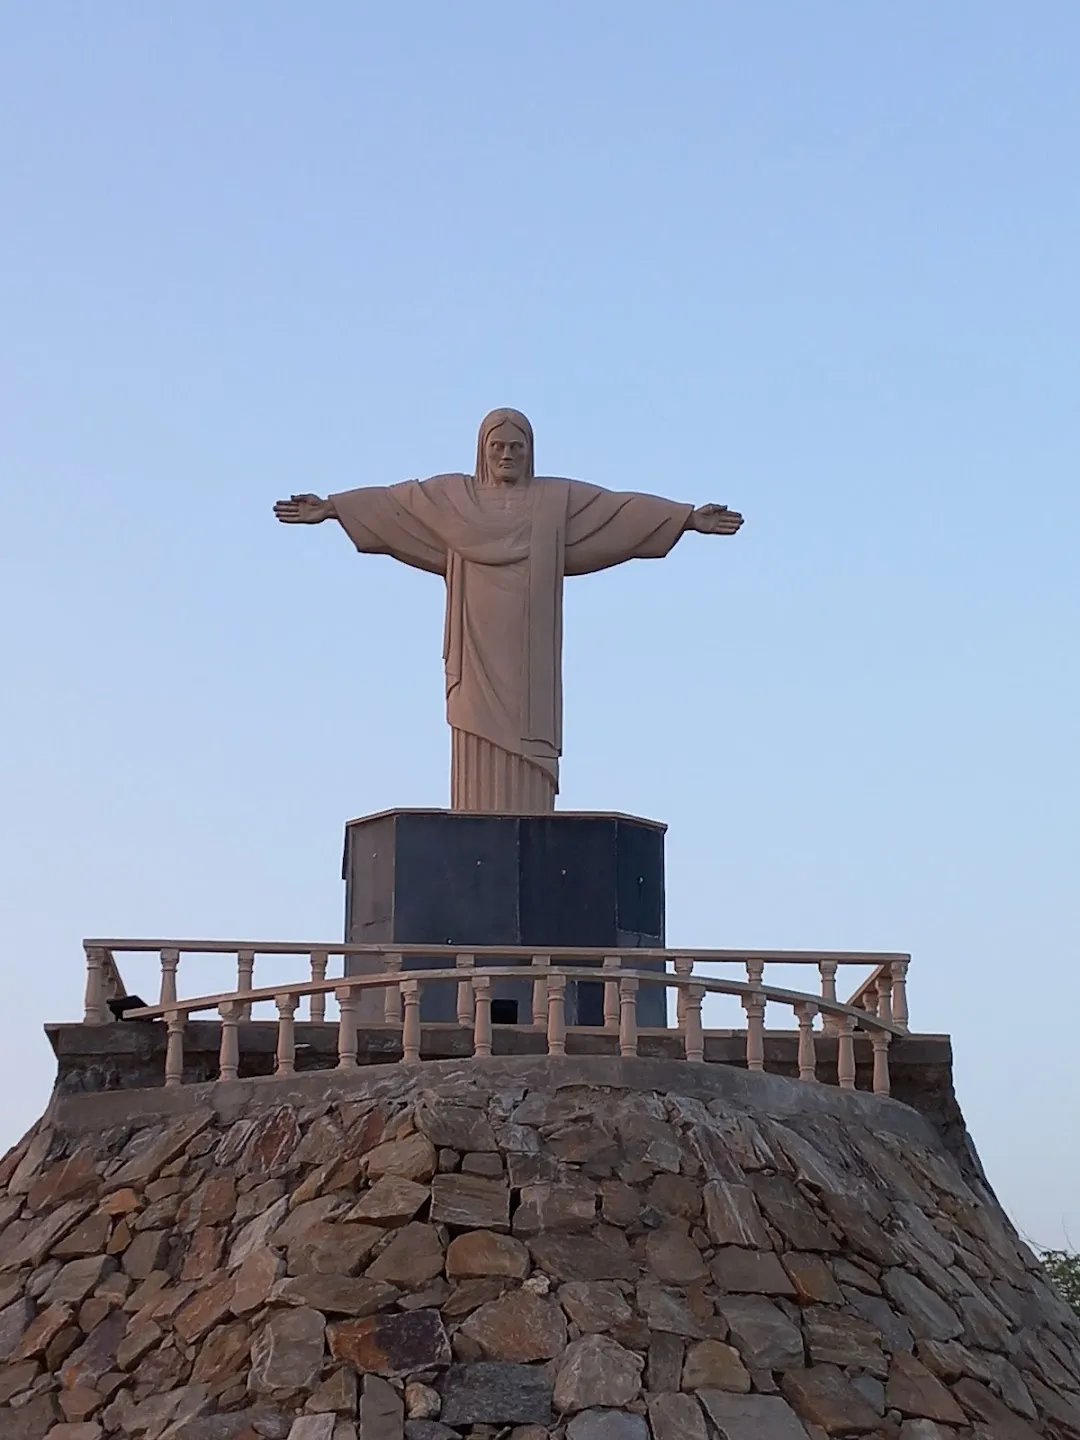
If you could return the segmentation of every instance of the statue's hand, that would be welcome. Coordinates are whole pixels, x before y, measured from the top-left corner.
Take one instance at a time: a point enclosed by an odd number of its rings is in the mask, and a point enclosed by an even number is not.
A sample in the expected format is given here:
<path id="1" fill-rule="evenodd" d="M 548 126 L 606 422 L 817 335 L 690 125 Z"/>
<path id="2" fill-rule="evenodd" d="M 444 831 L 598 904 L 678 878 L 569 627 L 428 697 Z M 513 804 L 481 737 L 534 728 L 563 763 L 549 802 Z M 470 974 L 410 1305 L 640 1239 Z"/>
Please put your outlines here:
<path id="1" fill-rule="evenodd" d="M 300 494 L 275 503 L 274 512 L 277 519 L 284 524 L 317 524 L 334 517 L 335 511 L 332 502 L 313 494 Z"/>
<path id="2" fill-rule="evenodd" d="M 743 523 L 742 515 L 729 509 L 724 505 L 708 504 L 695 509 L 690 517 L 689 528 L 704 534 L 734 535 Z"/>

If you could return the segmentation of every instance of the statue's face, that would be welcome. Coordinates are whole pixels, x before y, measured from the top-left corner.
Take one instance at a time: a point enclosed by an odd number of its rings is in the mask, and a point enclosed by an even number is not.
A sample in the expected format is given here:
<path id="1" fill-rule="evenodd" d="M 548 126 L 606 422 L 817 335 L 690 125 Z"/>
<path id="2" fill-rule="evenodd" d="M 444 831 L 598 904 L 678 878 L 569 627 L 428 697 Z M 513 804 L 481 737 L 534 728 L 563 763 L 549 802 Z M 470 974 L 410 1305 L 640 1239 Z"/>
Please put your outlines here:
<path id="1" fill-rule="evenodd" d="M 527 438 L 517 427 L 507 421 L 492 429 L 486 437 L 484 446 L 487 469 L 492 478 L 501 483 L 514 484 L 525 478 L 527 467 Z"/>

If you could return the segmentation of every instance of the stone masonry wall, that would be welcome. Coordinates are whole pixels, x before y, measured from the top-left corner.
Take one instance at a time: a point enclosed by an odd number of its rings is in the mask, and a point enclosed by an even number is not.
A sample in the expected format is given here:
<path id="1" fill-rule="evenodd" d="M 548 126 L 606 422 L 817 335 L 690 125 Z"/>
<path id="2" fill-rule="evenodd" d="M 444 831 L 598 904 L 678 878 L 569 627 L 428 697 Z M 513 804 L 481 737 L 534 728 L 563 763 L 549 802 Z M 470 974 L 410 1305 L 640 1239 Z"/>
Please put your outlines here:
<path id="1" fill-rule="evenodd" d="M 827 1436 L 898 1440 L 1080 1440 L 1080 1323 L 1053 1291 L 977 1176 L 964 1176 L 927 1122 L 903 1105 L 772 1077 L 664 1061 L 493 1059 L 164 1091 L 64 1098 L 0 1165 L 0 1438 L 11 1440 L 547 1440 L 821 1440 Z"/>

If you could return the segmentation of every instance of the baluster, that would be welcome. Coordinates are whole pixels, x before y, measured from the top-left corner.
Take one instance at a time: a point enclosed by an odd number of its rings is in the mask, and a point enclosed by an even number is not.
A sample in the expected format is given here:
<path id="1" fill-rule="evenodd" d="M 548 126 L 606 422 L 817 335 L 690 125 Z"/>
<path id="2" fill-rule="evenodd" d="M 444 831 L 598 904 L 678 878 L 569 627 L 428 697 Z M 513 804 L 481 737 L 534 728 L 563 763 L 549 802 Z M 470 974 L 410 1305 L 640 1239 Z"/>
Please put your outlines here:
<path id="1" fill-rule="evenodd" d="M 909 1027 L 909 1020 L 907 990 L 907 977 L 909 961 L 905 959 L 892 962 L 892 978 L 893 982 L 892 1001 L 893 1019 L 898 1028 L 907 1031 Z"/>
<path id="2" fill-rule="evenodd" d="M 819 1008 L 811 1002 L 803 1002 L 794 1006 L 798 1021 L 799 1035 L 798 1056 L 799 1080 L 806 1082 L 815 1082 L 817 1078 L 816 1071 L 816 1046 L 814 1030 L 814 1020 Z"/>
<path id="3" fill-rule="evenodd" d="M 218 1007 L 222 1025 L 219 1058 L 219 1079 L 224 1082 L 238 1080 L 239 1054 L 238 1023 L 243 1007 L 236 1002 L 225 1002 Z"/>
<path id="4" fill-rule="evenodd" d="M 319 950 L 310 952 L 311 979 L 314 984 L 326 981 L 329 959 L 328 952 Z M 325 990 L 311 993 L 309 1004 L 309 1018 L 312 1023 L 325 1023 L 326 997 Z"/>
<path id="5" fill-rule="evenodd" d="M 163 949 L 160 953 L 161 976 L 159 1004 L 162 1008 L 177 1001 L 177 973 L 180 956 L 177 949 Z"/>
<path id="6" fill-rule="evenodd" d="M 566 1046 L 565 993 L 566 987 L 566 977 L 561 974 L 551 974 L 548 980 L 547 1051 L 549 1055 L 566 1055 Z"/>
<path id="7" fill-rule="evenodd" d="M 475 958 L 473 954 L 462 953 L 455 955 L 455 967 L 462 972 L 462 978 L 458 981 L 456 1001 L 457 1007 L 457 1024 L 465 1029 L 471 1027 L 474 1019 L 473 992 L 473 976 L 475 969 Z"/>
<path id="8" fill-rule="evenodd" d="M 286 993 L 275 996 L 275 1004 L 279 1014 L 275 1074 L 287 1076 L 295 1074 L 295 1013 L 300 999 L 296 994 Z"/>
<path id="9" fill-rule="evenodd" d="M 836 979 L 838 966 L 836 961 L 820 961 L 818 966 L 821 979 L 821 996 L 824 1001 L 833 1003 L 837 1002 Z M 822 1013 L 824 1033 L 829 1034 L 839 1033 L 835 1015 L 830 1014 L 827 1010 Z"/>
<path id="10" fill-rule="evenodd" d="M 622 967 L 618 956 L 606 956 L 603 961 L 603 969 L 605 973 L 603 999 L 604 1031 L 616 1031 L 620 1029 L 621 1017 L 620 983 L 617 973 Z"/>
<path id="11" fill-rule="evenodd" d="M 855 1022 L 852 1016 L 840 1016 L 837 1021 L 838 1045 L 838 1082 L 841 1089 L 853 1091 L 856 1087 L 856 1070 L 853 1032 Z"/>
<path id="12" fill-rule="evenodd" d="M 888 1097 L 890 1093 L 890 1081 L 888 1051 L 891 1038 L 890 1034 L 875 1027 L 871 1032 L 870 1037 L 873 1050 L 873 1088 L 875 1095 Z"/>
<path id="13" fill-rule="evenodd" d="M 892 1022 L 892 993 L 893 983 L 891 974 L 887 969 L 883 969 L 877 980 L 877 1017 L 887 1022 Z"/>
<path id="14" fill-rule="evenodd" d="M 400 981 L 400 990 L 403 1009 L 402 1053 L 402 1062 L 407 1064 L 418 1063 L 420 1059 L 421 1033 L 420 1014 L 420 983 L 418 978 Z"/>
<path id="15" fill-rule="evenodd" d="M 532 1005 L 532 1023 L 534 1027 L 545 1028 L 547 1023 L 548 1009 L 548 981 L 546 971 L 550 963 L 550 955 L 532 955 L 531 962 L 533 967 L 543 967 L 545 973 L 538 975 L 533 982 Z"/>
<path id="16" fill-rule="evenodd" d="M 107 1004 L 112 999 L 123 998 L 126 993 L 124 985 L 117 966 L 113 952 L 106 948 L 102 951 L 103 961 L 103 992 L 105 1003 L 105 1022 L 111 1022 L 114 1018 Z"/>
<path id="17" fill-rule="evenodd" d="M 183 1012 L 171 1011 L 166 1014 L 167 1034 L 167 1044 L 165 1066 L 165 1087 L 170 1088 L 181 1086 L 183 1082 L 184 1058 L 184 1033 L 186 1017 Z"/>
<path id="18" fill-rule="evenodd" d="M 237 953 L 237 993 L 242 993 L 253 988 L 255 957 L 254 951 L 242 950 Z M 250 1002 L 242 1005 L 238 1018 L 245 1021 L 250 1021 L 252 1017 L 252 1007 Z"/>
<path id="19" fill-rule="evenodd" d="M 702 1025 L 702 1005 L 705 992 L 705 986 L 691 984 L 683 991 L 679 990 L 679 995 L 684 997 L 683 1016 L 684 1052 L 686 1061 L 694 1063 L 704 1063 L 704 1037 Z"/>
<path id="20" fill-rule="evenodd" d="M 402 1024 L 402 1014 L 400 982 L 396 978 L 384 988 L 384 1024 L 395 1026 Z M 394 977 L 402 972 L 402 957 L 400 953 L 392 952 L 384 956 L 385 972 Z"/>
<path id="21" fill-rule="evenodd" d="M 86 964 L 86 982 L 84 1004 L 84 1025 L 100 1025 L 108 1022 L 109 1016 L 105 998 L 105 953 L 103 949 L 91 947 L 85 950 Z"/>
<path id="22" fill-rule="evenodd" d="M 674 971 L 676 976 L 684 979 L 689 980 L 693 973 L 694 959 L 690 956 L 677 956 L 674 960 Z M 681 985 L 676 991 L 676 1012 L 677 1028 L 683 1029 L 686 1008 L 687 992 Z"/>
<path id="23" fill-rule="evenodd" d="M 347 1069 L 357 1068 L 358 1045 L 355 992 L 353 987 L 345 985 L 335 989 L 335 997 L 339 1006 L 338 1049 L 339 1061 L 337 1067 Z"/>
<path id="24" fill-rule="evenodd" d="M 478 1058 L 489 1058 L 492 1053 L 491 988 L 491 979 L 488 975 L 476 974 L 473 979 L 475 1012 L 474 1031 L 474 1056 Z"/>
<path id="25" fill-rule="evenodd" d="M 622 1057 L 636 1057 L 638 1052 L 637 1012 L 636 1007 L 639 982 L 636 977 L 622 977 L 618 983 L 620 1008 L 619 1033 L 619 1052 Z"/>
<path id="26" fill-rule="evenodd" d="M 748 1071 L 763 1072 L 765 1068 L 764 1059 L 764 1020 L 766 1005 L 765 999 L 760 991 L 742 997 L 742 1002 L 747 1018 L 746 1058 Z"/>

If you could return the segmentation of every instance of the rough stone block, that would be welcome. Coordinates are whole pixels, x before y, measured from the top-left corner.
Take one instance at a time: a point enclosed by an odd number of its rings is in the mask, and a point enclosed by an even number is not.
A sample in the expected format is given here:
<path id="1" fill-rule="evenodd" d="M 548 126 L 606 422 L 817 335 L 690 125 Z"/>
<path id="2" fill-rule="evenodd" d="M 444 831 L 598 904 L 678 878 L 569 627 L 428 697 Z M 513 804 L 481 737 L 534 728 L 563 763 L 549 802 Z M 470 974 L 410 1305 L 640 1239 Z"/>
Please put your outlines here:
<path id="1" fill-rule="evenodd" d="M 35 1334 L 33 1347 L 29 1349 L 22 1345 L 35 1320 L 35 1305 L 31 1299 L 20 1298 L 0 1312 L 0 1360 L 6 1360 L 16 1354 L 21 1358 L 27 1358 L 45 1348 L 52 1336 L 39 1343 Z M 56 1314 L 63 1314 L 64 1318 L 56 1328 L 61 1328 L 71 1314 L 70 1309 L 57 1307 Z"/>
<path id="2" fill-rule="evenodd" d="M 459 1433 L 450 1427 L 435 1420 L 410 1419 L 405 1422 L 405 1434 L 406 1440 L 460 1440 Z"/>
<path id="3" fill-rule="evenodd" d="M 375 1375 L 368 1374 L 363 1377 L 358 1411 L 359 1431 L 364 1440 L 403 1440 L 404 1426 L 404 1408 L 402 1398 L 387 1380 Z"/>
<path id="4" fill-rule="evenodd" d="M 260 1214 L 256 1216 L 241 1230 L 230 1250 L 227 1266 L 230 1270 L 240 1266 L 252 1255 L 264 1249 L 271 1235 L 286 1215 L 288 1208 L 288 1197 L 282 1195 Z"/>
<path id="5" fill-rule="evenodd" d="M 530 1263 L 529 1254 L 524 1244 L 510 1236 L 484 1230 L 476 1230 L 461 1234 L 452 1240 L 446 1252 L 446 1274 L 452 1279 L 477 1278 L 499 1276 L 521 1280 L 527 1275 Z"/>
<path id="6" fill-rule="evenodd" d="M 686 1343 L 683 1338 L 666 1332 L 653 1332 L 649 1338 L 645 1383 L 646 1390 L 653 1393 L 676 1392 L 680 1389 Z"/>
<path id="7" fill-rule="evenodd" d="M 427 1094 L 417 1106 L 416 1121 L 418 1129 L 433 1146 L 461 1152 L 492 1153 L 499 1149 L 491 1123 L 482 1108 L 459 1104 L 435 1094 Z"/>
<path id="8" fill-rule="evenodd" d="M 559 1366 L 554 1389 L 554 1404 L 560 1413 L 572 1413 L 589 1408 L 623 1406 L 636 1399 L 640 1391 L 644 1363 L 641 1357 L 604 1335 L 589 1335 L 567 1346 Z"/>
<path id="9" fill-rule="evenodd" d="M 515 1290 L 474 1311 L 465 1322 L 460 1332 L 476 1342 L 486 1358 L 502 1361 L 526 1362 L 552 1359 L 561 1354 L 567 1343 L 566 1321 L 559 1306 L 525 1290 Z"/>
<path id="10" fill-rule="evenodd" d="M 510 1227 L 509 1203 L 511 1191 L 505 1182 L 481 1176 L 456 1173 L 436 1175 L 432 1183 L 431 1219 L 433 1223 L 442 1223 L 453 1227 L 483 1229 L 506 1232 Z"/>
<path id="11" fill-rule="evenodd" d="M 903 1269 L 892 1269 L 885 1272 L 881 1282 L 885 1294 L 903 1313 L 915 1337 L 919 1339 L 948 1340 L 957 1338 L 964 1333 L 964 1325 L 952 1308 L 917 1277 Z"/>
<path id="12" fill-rule="evenodd" d="M 669 1393 L 650 1397 L 648 1403 L 648 1416 L 654 1440 L 707 1440 L 706 1424 L 700 1407 L 694 1395 Z"/>
<path id="13" fill-rule="evenodd" d="M 98 1255 L 103 1252 L 107 1243 L 111 1227 L 110 1217 L 102 1212 L 90 1216 L 71 1231 L 52 1248 L 53 1258 L 67 1259 Z"/>
<path id="14" fill-rule="evenodd" d="M 748 1394 L 751 1389 L 751 1377 L 738 1352 L 734 1347 L 715 1340 L 704 1340 L 691 1346 L 687 1354 L 682 1376 L 682 1388 L 687 1391 L 713 1389 Z"/>
<path id="15" fill-rule="evenodd" d="M 698 1398 L 716 1429 L 721 1440 L 806 1440 L 806 1431 L 794 1412 L 785 1400 L 779 1397 L 762 1395 L 737 1395 L 708 1390 L 698 1392 Z"/>
<path id="16" fill-rule="evenodd" d="M 860 1317 L 823 1307 L 813 1307 L 804 1314 L 803 1329 L 811 1364 L 833 1364 L 846 1368 L 861 1369 L 882 1380 L 888 1372 L 888 1365 L 882 1350 L 882 1336 L 873 1326 Z"/>
<path id="17" fill-rule="evenodd" d="M 647 1235 L 645 1248 L 646 1260 L 649 1270 L 661 1283 L 679 1286 L 690 1286 L 706 1279 L 709 1273 L 697 1246 L 685 1231 L 670 1227 L 666 1227 Z"/>
<path id="18" fill-rule="evenodd" d="M 803 1304 L 814 1304 L 843 1305 L 844 1297 L 831 1269 L 820 1256 L 813 1253 L 789 1252 L 781 1258 L 784 1268 L 793 1285 L 798 1301 Z"/>
<path id="19" fill-rule="evenodd" d="M 312 1274 L 277 1280 L 270 1293 L 270 1303 L 307 1307 L 332 1315 L 341 1315 L 359 1318 L 372 1315 L 395 1300 L 400 1292 L 394 1286 L 367 1277 L 357 1278 L 328 1275 Z"/>
<path id="20" fill-rule="evenodd" d="M 441 1398 L 437 1391 L 429 1385 L 417 1381 L 413 1381 L 405 1385 L 405 1402 L 406 1412 L 409 1419 L 437 1419 L 441 1411 Z"/>
<path id="21" fill-rule="evenodd" d="M 529 1248 L 536 1266 L 555 1280 L 631 1280 L 637 1276 L 638 1268 L 626 1248 L 619 1248 L 595 1237 L 544 1233 L 529 1242 Z"/>
<path id="22" fill-rule="evenodd" d="M 889 1371 L 885 1395 L 886 1405 L 907 1417 L 928 1419 L 954 1425 L 965 1424 L 964 1412 L 939 1379 L 915 1357 L 901 1352 L 894 1356 Z"/>
<path id="23" fill-rule="evenodd" d="M 451 1359 L 449 1342 L 440 1315 L 434 1310 L 418 1310 L 401 1314 L 376 1315 L 369 1318 L 332 1325 L 329 1332 L 331 1352 L 335 1359 L 344 1360 L 360 1372 L 397 1378 L 413 1372 L 448 1365 Z"/>
<path id="24" fill-rule="evenodd" d="M 816 1215 L 794 1181 L 783 1175 L 770 1175 L 758 1174 L 753 1177 L 753 1189 L 759 1203 L 766 1216 L 786 1240 L 791 1249 L 813 1251 L 834 1251 L 840 1248 L 836 1239 Z"/>
<path id="25" fill-rule="evenodd" d="M 519 1205 L 514 1216 L 514 1234 L 529 1236 L 545 1231 L 587 1231 L 595 1225 L 597 1200 L 595 1187 L 585 1183 L 561 1183 L 542 1182 L 523 1186 Z"/>
<path id="26" fill-rule="evenodd" d="M 754 1192 L 748 1185 L 719 1181 L 711 1181 L 703 1187 L 706 1226 L 715 1244 L 770 1249 L 770 1242 Z"/>
<path id="27" fill-rule="evenodd" d="M 765 1298 L 756 1296 L 724 1296 L 718 1302 L 718 1307 L 730 1327 L 731 1337 L 748 1367 L 769 1370 L 783 1370 L 801 1367 L 805 1362 L 802 1334 L 775 1304 Z"/>
<path id="28" fill-rule="evenodd" d="M 581 1412 L 572 1418 L 567 1428 L 568 1440 L 649 1440 L 650 1434 L 647 1422 L 642 1415 L 611 1410 L 594 1409 Z"/>
<path id="29" fill-rule="evenodd" d="M 318 1385 L 304 1408 L 311 1413 L 334 1413 L 345 1416 L 355 1416 L 357 1407 L 358 1391 L 356 1374 L 350 1367 L 342 1366 L 334 1371 Z"/>
<path id="30" fill-rule="evenodd" d="M 403 1228 L 367 1269 L 366 1278 L 371 1281 L 384 1281 L 408 1290 L 416 1289 L 442 1274 L 445 1262 L 443 1248 L 434 1225 L 412 1222 Z"/>
<path id="31" fill-rule="evenodd" d="M 649 1281 L 638 1286 L 636 1299 L 638 1308 L 649 1330 L 666 1332 L 694 1339 L 707 1338 L 707 1333 L 702 1320 L 695 1312 L 682 1294 Z"/>
<path id="32" fill-rule="evenodd" d="M 344 1218 L 349 1222 L 366 1222 L 373 1225 L 392 1226 L 402 1225 L 413 1219 L 420 1209 L 428 1202 L 430 1195 L 429 1187 L 401 1177 L 388 1175 L 379 1179 Z"/>
<path id="33" fill-rule="evenodd" d="M 544 1369 L 524 1365 L 480 1362 L 451 1366 L 441 1382 L 442 1404 L 441 1419 L 445 1425 L 458 1427 L 476 1424 L 533 1424 L 549 1426 L 552 1422 L 552 1383 Z"/>
<path id="34" fill-rule="evenodd" d="M 301 1415 L 294 1420 L 289 1432 L 288 1440 L 333 1440 L 336 1423 L 336 1418 L 333 1414 Z"/>
<path id="35" fill-rule="evenodd" d="M 363 1169 L 370 1180 L 377 1180 L 388 1174 L 420 1183 L 428 1183 L 436 1172 L 437 1158 L 435 1146 L 424 1134 L 414 1134 L 403 1139 L 386 1142 L 369 1151 L 364 1158 Z"/>
<path id="36" fill-rule="evenodd" d="M 601 1333 L 630 1322 L 633 1312 L 627 1300 L 613 1282 L 595 1282 L 575 1281 L 563 1285 L 558 1292 L 559 1301 L 572 1322 L 584 1333 Z"/>
<path id="37" fill-rule="evenodd" d="M 837 1367 L 819 1364 L 812 1369 L 787 1371 L 781 1378 L 781 1391 L 793 1408 L 804 1421 L 819 1425 L 830 1435 L 860 1434 L 878 1429 L 879 1416 Z"/>
<path id="38" fill-rule="evenodd" d="M 249 1388 L 255 1393 L 294 1392 L 311 1388 L 319 1375 L 324 1357 L 326 1323 L 322 1314 L 308 1307 L 276 1313 L 255 1336 L 252 1343 Z"/>
<path id="39" fill-rule="evenodd" d="M 714 1257 L 708 1267 L 719 1290 L 735 1294 L 756 1294 L 794 1297 L 796 1293 L 794 1285 L 776 1253 L 771 1250 L 753 1250 L 736 1247 L 723 1247 Z"/>

